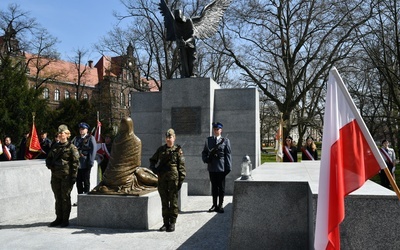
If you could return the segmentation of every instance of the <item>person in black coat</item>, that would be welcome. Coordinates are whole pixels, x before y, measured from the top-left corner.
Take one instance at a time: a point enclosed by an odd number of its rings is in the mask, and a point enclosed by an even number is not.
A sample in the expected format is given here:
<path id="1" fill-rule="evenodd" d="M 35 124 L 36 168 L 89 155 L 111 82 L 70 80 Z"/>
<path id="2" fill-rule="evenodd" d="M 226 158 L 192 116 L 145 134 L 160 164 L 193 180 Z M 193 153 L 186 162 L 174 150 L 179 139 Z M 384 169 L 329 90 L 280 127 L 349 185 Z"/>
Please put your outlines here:
<path id="1" fill-rule="evenodd" d="M 297 149 L 293 144 L 293 139 L 291 136 L 287 136 L 285 140 L 285 143 L 283 147 L 283 162 L 297 162 L 298 160 L 297 153 Z"/>
<path id="2" fill-rule="evenodd" d="M 82 121 L 79 125 L 79 131 L 80 135 L 75 137 L 71 142 L 78 148 L 80 156 L 79 160 L 80 164 L 79 165 L 77 178 L 76 183 L 78 194 L 88 193 L 90 190 L 90 175 L 91 169 L 94 164 L 97 148 L 96 142 L 94 136 L 87 132 L 91 127 L 86 123 Z"/>
<path id="3" fill-rule="evenodd" d="M 40 154 L 38 158 L 41 159 L 46 159 L 47 156 L 50 151 L 52 144 L 52 142 L 47 136 L 48 133 L 44 131 L 43 130 L 40 134 L 40 140 L 39 138 L 41 149 L 42 149 L 42 153 Z"/>
<path id="4" fill-rule="evenodd" d="M 0 155 L 0 161 L 6 161 L 13 160 L 17 160 L 17 153 L 15 145 L 11 143 L 11 138 L 7 136 L 7 137 L 4 138 L 4 145 L 2 145 L 3 149 L 3 154 Z"/>
<path id="5" fill-rule="evenodd" d="M 302 146 L 302 161 L 308 160 L 315 161 L 313 160 L 318 160 L 318 153 L 317 148 L 314 142 L 314 139 L 310 136 L 308 136 L 305 144 L 303 148 Z"/>
<path id="6" fill-rule="evenodd" d="M 29 137 L 30 133 L 29 131 L 28 131 L 24 133 L 20 143 L 18 152 L 17 153 L 17 159 L 20 160 L 25 160 L 25 154 L 27 143 L 27 138 Z"/>
<path id="7" fill-rule="evenodd" d="M 229 174 L 232 169 L 231 150 L 230 142 L 228 138 L 222 136 L 222 129 L 223 125 L 219 122 L 212 124 L 214 136 L 209 136 L 206 140 L 204 148 L 202 152 L 202 159 L 204 163 L 207 163 L 211 184 L 212 192 L 212 207 L 207 211 L 212 212 L 224 213 L 223 204 L 225 192 L 225 177 Z"/>

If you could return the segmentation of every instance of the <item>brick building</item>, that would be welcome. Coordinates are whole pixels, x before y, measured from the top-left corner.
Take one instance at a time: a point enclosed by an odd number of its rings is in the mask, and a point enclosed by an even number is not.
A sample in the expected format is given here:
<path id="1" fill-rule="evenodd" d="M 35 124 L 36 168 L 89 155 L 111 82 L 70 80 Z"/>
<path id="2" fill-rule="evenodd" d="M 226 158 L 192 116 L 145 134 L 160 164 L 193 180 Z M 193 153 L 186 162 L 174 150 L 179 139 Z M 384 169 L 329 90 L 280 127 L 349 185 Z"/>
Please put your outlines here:
<path id="1" fill-rule="evenodd" d="M 132 93 L 136 91 L 158 91 L 158 88 L 154 82 L 147 80 L 139 76 L 139 71 L 136 65 L 136 60 L 133 55 L 133 46 L 129 44 L 126 55 L 114 57 L 103 56 L 95 63 L 92 61 L 82 64 L 49 58 L 44 57 L 27 53 L 19 50 L 18 41 L 15 37 L 15 32 L 11 25 L 7 30 L 4 35 L 0 37 L 0 53 L 7 53 L 13 57 L 25 62 L 26 70 L 30 86 L 36 88 L 43 88 L 43 98 L 48 99 L 48 105 L 54 109 L 59 106 L 60 102 L 68 98 L 83 99 L 89 99 L 90 101 L 100 113 L 100 120 L 104 126 L 117 127 L 121 118 L 130 116 L 130 109 Z"/>

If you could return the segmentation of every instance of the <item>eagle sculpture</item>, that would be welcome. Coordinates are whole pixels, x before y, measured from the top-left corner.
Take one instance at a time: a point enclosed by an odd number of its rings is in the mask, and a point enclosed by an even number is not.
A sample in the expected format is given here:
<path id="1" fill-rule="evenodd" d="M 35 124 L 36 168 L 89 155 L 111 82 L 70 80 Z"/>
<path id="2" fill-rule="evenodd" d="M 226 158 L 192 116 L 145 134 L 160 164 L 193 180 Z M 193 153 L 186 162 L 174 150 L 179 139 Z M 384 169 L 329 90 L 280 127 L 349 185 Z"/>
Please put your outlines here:
<path id="1" fill-rule="evenodd" d="M 169 9 L 165 1 L 166 0 L 160 0 L 159 7 L 161 13 L 164 17 L 164 24 L 167 32 L 166 37 L 166 41 L 176 41 L 180 51 L 181 69 L 181 77 L 183 78 L 196 76 L 196 61 L 197 57 L 196 50 L 195 39 L 205 39 L 214 35 L 217 31 L 219 23 L 225 11 L 229 6 L 232 0 L 214 0 L 203 8 L 200 15 L 192 18 L 188 18 L 183 15 L 182 11 L 178 9 L 173 12 Z"/>

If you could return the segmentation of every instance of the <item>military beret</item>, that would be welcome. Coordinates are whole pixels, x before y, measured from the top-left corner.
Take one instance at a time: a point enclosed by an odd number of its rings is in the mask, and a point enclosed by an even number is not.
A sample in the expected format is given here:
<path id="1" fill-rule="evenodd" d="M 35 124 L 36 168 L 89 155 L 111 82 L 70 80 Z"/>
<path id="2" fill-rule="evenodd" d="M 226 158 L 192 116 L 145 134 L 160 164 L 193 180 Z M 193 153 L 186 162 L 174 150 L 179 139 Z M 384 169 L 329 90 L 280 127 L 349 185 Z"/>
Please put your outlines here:
<path id="1" fill-rule="evenodd" d="M 87 123 L 83 122 L 81 122 L 80 124 L 79 122 L 79 126 L 78 124 L 79 128 L 87 129 L 90 129 L 90 127 Z"/>
<path id="2" fill-rule="evenodd" d="M 215 122 L 217 123 L 213 122 L 212 124 L 213 128 L 216 128 L 221 129 L 223 126 L 223 124 L 219 122 Z"/>
<path id="3" fill-rule="evenodd" d="M 176 136 L 175 135 L 175 131 L 171 128 L 169 129 L 168 129 L 166 133 L 166 137 Z"/>
<path id="4" fill-rule="evenodd" d="M 288 139 L 292 140 L 294 139 L 290 136 L 287 136 L 286 139 Z"/>
<path id="5" fill-rule="evenodd" d="M 68 131 L 68 127 L 65 125 L 63 124 L 59 126 L 58 129 L 58 133 L 62 133 L 63 132 Z"/>

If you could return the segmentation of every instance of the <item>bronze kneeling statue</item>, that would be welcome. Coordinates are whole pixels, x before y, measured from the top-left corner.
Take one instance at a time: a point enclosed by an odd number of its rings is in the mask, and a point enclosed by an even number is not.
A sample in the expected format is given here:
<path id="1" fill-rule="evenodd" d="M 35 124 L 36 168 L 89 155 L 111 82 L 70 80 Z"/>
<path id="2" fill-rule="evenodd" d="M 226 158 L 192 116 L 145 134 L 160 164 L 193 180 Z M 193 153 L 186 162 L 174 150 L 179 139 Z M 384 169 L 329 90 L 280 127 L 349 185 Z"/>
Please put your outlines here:
<path id="1" fill-rule="evenodd" d="M 111 157 L 103 176 L 103 180 L 88 194 L 108 194 L 131 195 L 142 195 L 157 190 L 157 185 L 158 181 L 157 176 L 149 168 L 140 167 L 141 163 L 141 141 L 134 133 L 133 122 L 131 118 L 122 118 L 119 131 L 112 145 Z"/>

